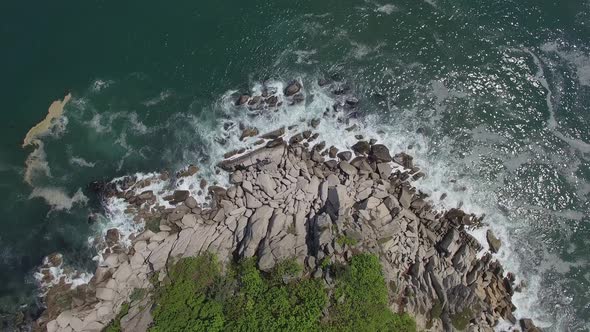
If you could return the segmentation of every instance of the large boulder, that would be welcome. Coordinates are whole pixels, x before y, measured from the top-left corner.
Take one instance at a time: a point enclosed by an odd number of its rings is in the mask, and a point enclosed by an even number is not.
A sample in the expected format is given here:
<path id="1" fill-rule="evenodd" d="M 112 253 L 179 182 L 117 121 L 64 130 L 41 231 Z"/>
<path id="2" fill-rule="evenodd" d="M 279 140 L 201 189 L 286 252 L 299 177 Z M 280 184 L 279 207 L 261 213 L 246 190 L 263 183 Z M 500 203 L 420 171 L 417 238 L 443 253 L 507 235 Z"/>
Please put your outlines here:
<path id="1" fill-rule="evenodd" d="M 371 145 L 371 150 L 370 155 L 372 159 L 378 162 L 388 162 L 392 161 L 392 158 L 390 154 L 389 149 L 384 145 L 380 144 L 376 144 L 372 146 Z"/>
<path id="2" fill-rule="evenodd" d="M 358 141 L 358 142 L 354 144 L 351 148 L 357 155 L 365 155 L 369 153 L 370 149 L 371 148 L 369 143 L 365 141 Z"/>
<path id="3" fill-rule="evenodd" d="M 106 231 L 105 240 L 107 244 L 107 245 L 112 246 L 118 243 L 120 236 L 119 230 L 115 228 L 113 228 Z"/>

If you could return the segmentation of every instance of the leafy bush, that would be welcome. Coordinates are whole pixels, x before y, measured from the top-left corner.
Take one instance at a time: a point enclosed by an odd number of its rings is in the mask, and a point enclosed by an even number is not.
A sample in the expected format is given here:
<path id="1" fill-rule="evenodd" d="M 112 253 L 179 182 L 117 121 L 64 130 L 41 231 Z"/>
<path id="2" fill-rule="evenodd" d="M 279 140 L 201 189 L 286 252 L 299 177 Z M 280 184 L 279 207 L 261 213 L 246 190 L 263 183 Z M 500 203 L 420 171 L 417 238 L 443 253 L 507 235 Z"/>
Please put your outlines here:
<path id="1" fill-rule="evenodd" d="M 349 246 L 353 246 L 357 244 L 358 242 L 357 240 L 349 237 L 345 235 L 342 235 L 336 239 L 336 242 L 341 246 L 347 245 Z"/>
<path id="2" fill-rule="evenodd" d="M 223 276 L 215 256 L 207 255 L 182 259 L 170 268 L 168 280 L 156 285 L 155 299 L 157 305 L 153 312 L 154 324 L 149 331 L 350 331 L 415 331 L 415 323 L 409 316 L 392 313 L 387 306 L 388 295 L 378 258 L 372 255 L 359 255 L 353 257 L 349 266 L 339 264 L 337 270 L 335 295 L 330 299 L 321 279 L 300 278 L 302 267 L 293 260 L 282 261 L 269 273 L 263 273 L 256 266 L 255 258 L 246 259 L 229 267 Z M 332 303 L 326 317 L 322 317 L 328 302 Z"/>
<path id="3" fill-rule="evenodd" d="M 221 331 L 224 325 L 223 304 L 207 298 L 207 290 L 220 274 L 219 265 L 213 255 L 206 255 L 182 259 L 169 269 L 169 282 L 157 294 L 157 306 L 153 312 L 154 323 L 150 331 L 156 332 L 165 331 Z"/>
<path id="4" fill-rule="evenodd" d="M 334 298 L 337 299 L 330 309 L 330 314 L 324 326 L 327 330 L 336 331 L 392 331 L 407 332 L 416 330 L 415 323 L 412 318 L 405 314 L 394 314 L 388 307 L 388 295 L 387 288 L 377 256 L 368 254 L 360 254 L 353 257 L 348 267 L 344 269 L 337 281 Z"/>
<path id="5" fill-rule="evenodd" d="M 229 331 L 305 331 L 318 330 L 321 313 L 327 302 L 327 295 L 319 280 L 311 280 L 307 279 L 292 283 L 285 284 L 284 280 L 292 277 L 301 271 L 301 267 L 293 261 L 286 261 L 277 265 L 270 275 L 264 277 L 256 267 L 254 258 L 242 261 L 238 268 L 237 276 L 239 288 L 235 296 L 226 307 L 227 324 L 224 330 Z"/>

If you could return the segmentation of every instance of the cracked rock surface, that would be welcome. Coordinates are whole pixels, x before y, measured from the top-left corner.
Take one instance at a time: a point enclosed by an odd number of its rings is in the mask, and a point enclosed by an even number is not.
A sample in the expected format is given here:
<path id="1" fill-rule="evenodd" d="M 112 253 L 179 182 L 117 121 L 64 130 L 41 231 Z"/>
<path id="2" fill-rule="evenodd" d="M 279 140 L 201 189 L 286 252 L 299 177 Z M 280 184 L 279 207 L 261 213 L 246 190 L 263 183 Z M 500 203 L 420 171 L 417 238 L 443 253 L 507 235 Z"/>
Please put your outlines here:
<path id="1" fill-rule="evenodd" d="M 455 331 L 454 318 L 468 315 L 468 331 L 491 331 L 500 320 L 516 322 L 512 314 L 515 308 L 511 301 L 514 278 L 510 273 L 506 274 L 489 252 L 478 260 L 477 253 L 483 248 L 464 228 L 482 220 L 460 210 L 434 211 L 424 195 L 408 182 L 417 172 L 410 156 L 403 154 L 392 156 L 385 145 L 363 142 L 353 147 L 355 153 L 325 149 L 325 153 L 303 145 L 305 138 L 294 140 L 289 144 L 279 137 L 285 132 L 280 130 L 271 136 L 273 143 L 246 154 L 222 162 L 219 166 L 227 172 L 231 184 L 228 188 L 210 187 L 211 203 L 204 207 L 185 191 L 177 191 L 167 200 L 175 206 L 169 209 L 159 205 L 151 192 L 134 193 L 144 184 L 126 178 L 108 189 L 105 194 L 120 197 L 133 204 L 140 221 L 159 220 L 159 232 L 146 230 L 134 236 L 129 247 L 117 243 L 114 230 L 110 234 L 106 256 L 89 284 L 81 287 L 84 294 L 72 309 L 59 312 L 50 307 L 38 321 L 38 328 L 46 327 L 48 331 L 99 331 L 111 321 L 135 289 L 151 289 L 150 277 L 157 273 L 161 281 L 168 265 L 183 257 L 194 256 L 204 252 L 215 252 L 221 264 L 237 258 L 257 256 L 260 270 L 269 271 L 279 261 L 294 257 L 305 269 L 305 273 L 316 278 L 324 278 L 326 287 L 334 286 L 329 269 L 322 270 L 320 261 L 345 262 L 356 253 L 363 251 L 378 254 L 390 290 L 391 310 L 407 312 L 415 317 L 419 328 L 434 331 Z M 131 303 L 129 313 L 121 322 L 123 331 L 144 331 L 151 322 L 149 297 Z M 339 157 L 324 160 L 328 154 Z"/>

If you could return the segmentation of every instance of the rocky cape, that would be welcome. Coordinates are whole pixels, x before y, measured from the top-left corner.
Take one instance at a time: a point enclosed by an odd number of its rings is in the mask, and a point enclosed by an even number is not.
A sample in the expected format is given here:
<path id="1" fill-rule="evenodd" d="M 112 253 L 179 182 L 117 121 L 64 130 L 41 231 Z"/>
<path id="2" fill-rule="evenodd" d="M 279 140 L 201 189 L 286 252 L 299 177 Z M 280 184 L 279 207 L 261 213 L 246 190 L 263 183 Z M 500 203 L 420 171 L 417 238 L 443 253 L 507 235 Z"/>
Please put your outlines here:
<path id="1" fill-rule="evenodd" d="M 458 209 L 436 212 L 428 202 L 427 196 L 412 186 L 411 181 L 424 175 L 413 164 L 412 157 L 404 153 L 392 155 L 387 146 L 361 138 L 351 151 L 341 151 L 313 141 L 318 137 L 311 130 L 286 137 L 284 127 L 262 135 L 247 127 L 242 136 L 259 136 L 261 140 L 256 150 L 231 152 L 218 166 L 228 174 L 230 186 L 208 186 L 209 202 L 200 204 L 188 191 L 178 190 L 164 198 L 168 204 L 161 204 L 155 192 L 146 189 L 152 182 L 170 178 L 165 172 L 148 179 L 124 178 L 96 186 L 106 200 L 113 197 L 125 200 L 130 206 L 127 211 L 144 230 L 124 240 L 117 229 L 109 229 L 103 242 L 102 259 L 90 283 L 73 288 L 64 279 L 51 283 L 45 296 L 46 310 L 36 323 L 35 329 L 51 331 L 100 331 L 114 319 L 124 303 L 129 303 L 128 314 L 121 319 L 122 331 L 146 331 L 152 321 L 150 298 L 133 299 L 132 293 L 139 288 L 148 291 L 153 288 L 150 278 L 165 279 L 168 266 L 182 257 L 196 256 L 204 252 L 214 252 L 222 263 L 239 258 L 256 256 L 260 270 L 269 271 L 279 261 L 294 258 L 302 265 L 307 276 L 323 279 L 327 288 L 335 286 L 330 271 L 322 261 L 345 262 L 358 252 L 370 252 L 379 256 L 390 294 L 390 309 L 396 312 L 407 312 L 415 318 L 419 329 L 433 331 L 492 331 L 500 321 L 508 321 L 524 331 L 539 331 L 529 319 L 517 321 L 512 314 L 515 309 L 511 299 L 515 289 L 513 274 L 505 272 L 490 252 L 482 253 L 482 246 L 466 230 L 481 224 L 481 218 Z M 51 280 L 51 269 L 61 268 L 62 259 L 54 255 L 45 260 L 41 273 Z M 251 96 L 240 96 L 235 105 L 250 105 L 265 103 L 264 99 L 253 100 Z M 179 179 L 194 175 L 199 169 L 192 166 L 173 176 Z M 296 96 L 302 87 L 298 83 L 285 88 L 285 96 Z M 490 251 L 496 251 L 501 243 L 489 232 Z M 63 306 L 64 293 L 71 304 Z"/>

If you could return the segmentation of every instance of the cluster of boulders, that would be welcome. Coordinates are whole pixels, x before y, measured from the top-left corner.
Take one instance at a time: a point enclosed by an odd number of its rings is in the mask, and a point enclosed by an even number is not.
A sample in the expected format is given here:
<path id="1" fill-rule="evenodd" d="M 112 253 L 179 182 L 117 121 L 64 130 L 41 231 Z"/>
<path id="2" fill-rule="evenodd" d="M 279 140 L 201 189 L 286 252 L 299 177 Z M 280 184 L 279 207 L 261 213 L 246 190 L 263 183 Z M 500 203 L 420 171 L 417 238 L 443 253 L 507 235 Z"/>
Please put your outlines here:
<path id="1" fill-rule="evenodd" d="M 275 87 L 264 85 L 262 91 L 258 94 L 254 93 L 254 94 L 245 93 L 240 95 L 236 98 L 235 105 L 238 106 L 243 106 L 252 111 L 259 110 L 269 110 L 276 109 L 284 104 L 284 97 L 289 105 L 294 105 L 302 102 L 306 99 L 302 89 L 302 85 L 299 81 L 295 80 L 288 84 L 282 92 L 282 95 Z"/>
<path id="2" fill-rule="evenodd" d="M 125 239 L 117 229 L 108 230 L 105 237 L 100 239 L 102 259 L 91 282 L 76 289 L 71 306 L 63 307 L 56 305 L 56 292 L 48 292 L 48 308 L 37 323 L 37 328 L 51 331 L 99 331 L 112 321 L 125 303 L 129 303 L 129 311 L 121 320 L 122 331 L 145 331 L 152 322 L 150 296 L 145 296 L 152 288 L 151 278 L 163 280 L 170 265 L 180 258 L 194 256 L 204 252 L 214 252 L 221 262 L 256 256 L 260 270 L 268 271 L 282 260 L 293 258 L 299 262 L 308 276 L 323 279 L 326 287 L 334 287 L 332 263 L 345 263 L 357 252 L 373 252 L 380 257 L 390 294 L 391 309 L 397 312 L 407 312 L 415 318 L 420 329 L 434 331 L 446 330 L 492 331 L 500 320 L 516 321 L 512 313 L 515 309 L 511 301 L 514 290 L 514 275 L 505 272 L 489 252 L 478 258 L 482 247 L 465 229 L 481 224 L 482 218 L 456 209 L 436 212 L 428 202 L 427 196 L 413 187 L 409 181 L 425 176 L 414 164 L 411 156 L 402 152 L 392 155 L 386 146 L 360 136 L 349 152 L 317 141 L 319 134 L 312 131 L 320 124 L 320 119 L 313 119 L 308 130 L 293 134 L 296 127 L 282 128 L 261 135 L 256 128 L 243 128 L 242 138 L 257 137 L 256 150 L 233 150 L 218 166 L 229 174 L 229 187 L 209 186 L 210 201 L 201 205 L 187 190 L 175 190 L 166 194 L 147 189 L 153 183 L 160 181 L 178 182 L 187 177 L 197 176 L 198 168 L 192 165 L 174 175 L 164 172 L 140 179 L 128 177 L 108 183 L 94 183 L 93 188 L 99 191 L 104 199 L 119 198 L 128 203 L 127 213 L 144 230 Z M 304 99 L 301 82 L 293 81 L 280 94 L 273 90 L 264 90 L 261 95 L 240 95 L 235 104 L 255 110 L 279 107 L 283 97 L 293 104 Z M 353 107 L 359 101 L 347 96 L 332 110 L 336 112 L 343 107 Z M 487 233 L 491 253 L 499 251 L 500 241 L 491 233 Z M 334 85 L 334 94 L 345 95 L 345 86 L 322 80 L 319 85 Z M 523 331 L 538 331 L 531 320 L 520 320 Z M 206 182 L 201 181 L 201 190 L 207 188 Z"/>

